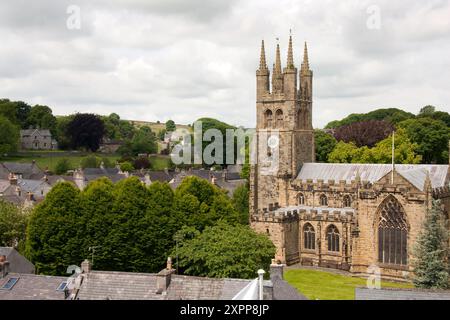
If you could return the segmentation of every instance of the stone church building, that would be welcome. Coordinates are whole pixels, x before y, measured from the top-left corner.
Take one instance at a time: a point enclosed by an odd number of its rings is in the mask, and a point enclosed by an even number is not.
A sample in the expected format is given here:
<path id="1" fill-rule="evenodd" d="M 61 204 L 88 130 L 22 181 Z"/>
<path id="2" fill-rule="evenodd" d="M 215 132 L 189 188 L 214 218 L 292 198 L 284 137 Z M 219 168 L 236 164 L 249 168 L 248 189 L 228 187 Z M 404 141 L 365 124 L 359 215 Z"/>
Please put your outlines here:
<path id="1" fill-rule="evenodd" d="M 299 73 L 294 64 L 292 41 L 290 36 L 286 67 L 282 69 L 279 44 L 276 49 L 276 56 L 271 77 L 266 63 L 264 41 L 261 48 L 260 65 L 256 73 L 257 90 L 256 101 L 257 123 L 254 159 L 250 175 L 250 201 L 251 225 L 254 230 L 268 235 L 277 247 L 276 259 L 289 265 L 296 264 L 342 269 L 361 274 L 371 272 L 368 268 L 378 267 L 384 277 L 407 278 L 411 271 L 412 250 L 432 199 L 441 199 L 447 216 L 450 210 L 450 165 L 403 165 L 369 164 L 335 164 L 315 163 L 314 136 L 312 122 L 313 74 L 309 65 L 307 48 L 305 44 L 303 61 Z"/>

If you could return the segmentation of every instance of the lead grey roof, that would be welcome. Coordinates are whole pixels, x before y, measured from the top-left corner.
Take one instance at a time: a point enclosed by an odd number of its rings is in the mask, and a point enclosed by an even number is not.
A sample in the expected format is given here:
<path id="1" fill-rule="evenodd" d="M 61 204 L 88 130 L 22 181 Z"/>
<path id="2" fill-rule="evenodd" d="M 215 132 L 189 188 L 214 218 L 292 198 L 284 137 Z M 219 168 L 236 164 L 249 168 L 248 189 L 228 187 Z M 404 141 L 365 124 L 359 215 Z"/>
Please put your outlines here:
<path id="1" fill-rule="evenodd" d="M 221 300 L 230 299 L 246 285 L 248 284 L 249 280 L 233 279 L 217 279 L 200 277 L 177 275 L 172 275 L 169 287 L 166 295 L 156 294 L 157 275 L 153 274 L 122 272 L 92 271 L 83 275 L 83 280 L 76 299 L 85 300 L 148 300 Z"/>
<path id="2" fill-rule="evenodd" d="M 0 290 L 0 300 L 64 300 L 65 298 L 64 292 L 58 291 L 56 290 L 61 283 L 67 280 L 67 277 L 44 276 L 40 275 L 20 274 L 10 273 L 4 278 L 0 280 L 0 287 L 12 277 L 18 277 L 19 279 L 15 285 L 13 286 L 11 290 Z"/>
<path id="3" fill-rule="evenodd" d="M 326 181 L 333 180 L 337 182 L 341 180 L 345 180 L 349 183 L 356 178 L 358 172 L 363 182 L 365 180 L 373 183 L 379 180 L 392 170 L 392 165 L 388 164 L 339 164 L 317 163 L 305 163 L 302 167 L 297 177 L 300 180 L 306 180 L 311 179 L 315 183 L 319 179 Z M 427 173 L 428 171 L 431 182 L 433 188 L 443 187 L 448 179 L 449 165 L 419 165 L 395 164 L 395 170 L 420 190 L 423 190 Z"/>

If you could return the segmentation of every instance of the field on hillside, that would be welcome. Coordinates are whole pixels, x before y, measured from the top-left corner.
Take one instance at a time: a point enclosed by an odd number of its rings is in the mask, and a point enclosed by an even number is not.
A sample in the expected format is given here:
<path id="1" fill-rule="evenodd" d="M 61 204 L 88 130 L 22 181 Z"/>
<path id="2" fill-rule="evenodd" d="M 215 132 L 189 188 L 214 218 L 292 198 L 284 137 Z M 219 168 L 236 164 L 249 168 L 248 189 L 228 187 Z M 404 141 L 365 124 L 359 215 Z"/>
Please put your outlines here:
<path id="1" fill-rule="evenodd" d="M 129 120 L 134 126 L 138 127 L 145 126 L 149 126 L 153 132 L 157 133 L 163 129 L 165 129 L 165 123 L 149 122 L 143 121 L 139 121 Z M 176 124 L 176 127 L 179 128 L 186 129 L 190 130 L 190 127 L 187 125 Z"/>
<path id="2" fill-rule="evenodd" d="M 75 154 L 71 155 L 63 152 L 55 151 L 57 152 L 46 152 L 40 155 L 39 152 L 35 152 L 18 156 L 8 157 L 0 157 L 0 162 L 9 162 L 30 163 L 34 160 L 38 166 L 43 170 L 47 168 L 54 173 L 55 167 L 57 163 L 60 159 L 65 158 L 69 160 L 71 170 L 79 168 L 82 159 L 86 157 L 86 155 L 79 155 Z M 108 158 L 110 162 L 114 163 L 121 157 L 117 155 L 95 154 L 98 158 Z"/>
<path id="3" fill-rule="evenodd" d="M 47 168 L 54 173 L 55 167 L 58 161 L 63 158 L 68 158 L 71 170 L 79 168 L 82 159 L 86 157 L 86 154 L 76 154 L 78 153 L 71 154 L 66 152 L 56 151 L 51 152 L 45 151 L 47 152 L 36 152 L 24 153 L 17 156 L 7 157 L 0 157 L 0 162 L 9 162 L 30 163 L 34 160 L 39 167 L 43 170 Z M 155 155 L 150 157 L 150 161 L 152 170 L 163 170 L 170 167 L 170 156 L 165 156 Z M 113 155 L 97 153 L 94 155 L 100 158 L 107 158 L 113 164 L 120 159 L 120 155 Z"/>
<path id="4" fill-rule="evenodd" d="M 285 280 L 297 289 L 301 293 L 311 300 L 355 300 L 355 287 L 365 287 L 367 284 L 367 280 L 362 278 L 353 277 L 329 272 L 306 269 L 290 269 L 285 271 Z M 409 283 L 402 283 L 383 281 L 381 283 L 381 287 L 400 288 L 413 288 L 413 285 Z"/>

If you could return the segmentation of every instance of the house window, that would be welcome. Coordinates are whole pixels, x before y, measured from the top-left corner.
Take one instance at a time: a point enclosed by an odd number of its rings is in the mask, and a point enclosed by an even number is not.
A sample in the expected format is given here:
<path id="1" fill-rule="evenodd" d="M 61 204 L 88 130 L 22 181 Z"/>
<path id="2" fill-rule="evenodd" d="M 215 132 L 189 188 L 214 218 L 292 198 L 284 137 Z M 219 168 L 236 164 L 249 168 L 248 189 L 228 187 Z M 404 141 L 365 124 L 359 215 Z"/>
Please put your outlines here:
<path id="1" fill-rule="evenodd" d="M 344 208 L 350 208 L 352 205 L 351 197 L 349 195 L 345 195 L 343 199 L 343 204 Z"/>
<path id="2" fill-rule="evenodd" d="M 328 201 L 326 195 L 322 194 L 320 197 L 320 205 L 323 206 L 328 206 Z"/>
<path id="3" fill-rule="evenodd" d="M 265 128 L 271 128 L 272 126 L 273 115 L 271 110 L 267 110 L 264 115 L 264 120 Z"/>
<path id="4" fill-rule="evenodd" d="M 338 229 L 333 225 L 330 225 L 327 229 L 327 237 L 328 247 L 328 251 L 333 252 L 339 252 L 339 239 L 340 241 L 339 233 Z"/>
<path id="5" fill-rule="evenodd" d="M 406 214 L 401 204 L 394 197 L 390 196 L 383 201 L 384 202 L 380 205 L 379 212 L 378 239 L 378 248 L 379 262 L 387 264 L 402 265 L 407 265 L 407 256 L 408 252 L 407 247 L 408 227 L 406 221 Z"/>
<path id="6" fill-rule="evenodd" d="M 298 204 L 300 205 L 304 205 L 305 203 L 305 198 L 303 193 L 300 193 L 298 196 Z"/>
<path id="7" fill-rule="evenodd" d="M 276 127 L 278 128 L 282 128 L 283 126 L 283 111 L 279 109 L 276 112 Z"/>
<path id="8" fill-rule="evenodd" d="M 304 226 L 303 230 L 304 238 L 304 249 L 311 250 L 315 250 L 315 231 L 312 225 L 308 223 Z"/>

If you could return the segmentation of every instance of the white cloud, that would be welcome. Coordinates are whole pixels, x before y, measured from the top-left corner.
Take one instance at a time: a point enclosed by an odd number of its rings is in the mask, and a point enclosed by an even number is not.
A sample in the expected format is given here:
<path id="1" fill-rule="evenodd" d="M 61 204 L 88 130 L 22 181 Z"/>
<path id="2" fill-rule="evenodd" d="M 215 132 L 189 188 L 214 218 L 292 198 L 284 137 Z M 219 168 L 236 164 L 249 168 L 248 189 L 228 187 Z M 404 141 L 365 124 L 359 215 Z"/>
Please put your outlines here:
<path id="1" fill-rule="evenodd" d="M 273 61 L 276 36 L 280 39 L 285 64 L 289 29 L 293 29 L 295 62 L 299 65 L 305 40 L 309 42 L 310 63 L 315 75 L 314 125 L 319 128 L 332 120 L 343 117 L 353 112 L 364 112 L 381 107 L 400 107 L 415 113 L 425 104 L 432 104 L 450 112 L 450 94 L 448 90 L 450 63 L 450 3 L 445 0 L 391 2 L 384 0 L 362 1 L 341 1 L 253 0 L 247 1 L 153 0 L 41 1 L 7 0 L 0 3 L 0 96 L 49 105 L 59 114 L 88 111 L 105 114 L 115 112 L 123 118 L 167 121 L 171 118 L 178 122 L 189 123 L 202 116 L 216 117 L 236 125 L 255 126 L 255 70 L 258 65 L 260 39 L 265 38 L 268 63 Z M 81 8 L 81 30 L 66 29 L 67 7 L 71 3 Z M 367 9 L 371 4 L 380 8 L 381 28 L 373 30 L 367 28 Z"/>

